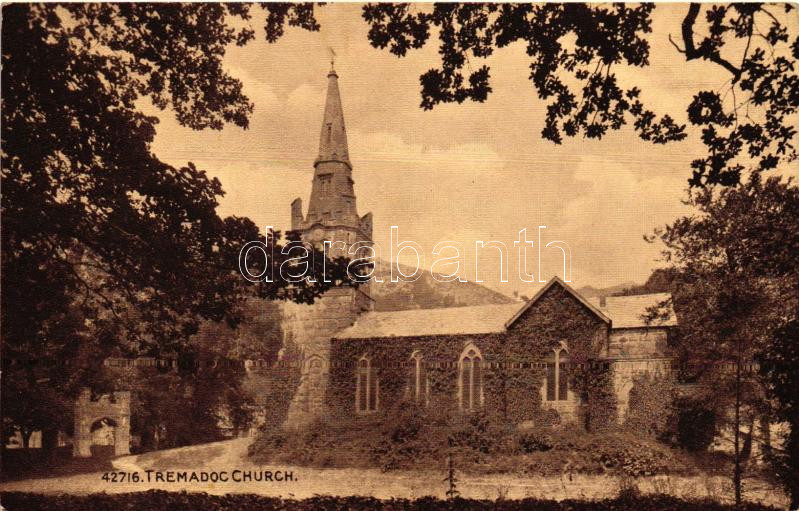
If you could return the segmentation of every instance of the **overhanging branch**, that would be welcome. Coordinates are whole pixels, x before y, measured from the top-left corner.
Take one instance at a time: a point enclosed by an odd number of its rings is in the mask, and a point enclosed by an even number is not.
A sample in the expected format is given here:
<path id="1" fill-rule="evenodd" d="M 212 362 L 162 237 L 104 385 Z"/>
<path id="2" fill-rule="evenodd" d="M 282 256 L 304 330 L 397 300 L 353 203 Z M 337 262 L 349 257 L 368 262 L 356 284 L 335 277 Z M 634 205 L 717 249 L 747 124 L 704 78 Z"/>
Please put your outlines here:
<path id="1" fill-rule="evenodd" d="M 721 57 L 717 50 L 701 50 L 696 48 L 693 37 L 693 28 L 699 14 L 701 6 L 699 3 L 691 3 L 687 14 L 682 23 L 682 37 L 685 49 L 681 51 L 672 40 L 671 42 L 679 51 L 685 55 L 688 61 L 701 58 L 715 63 L 727 69 L 733 76 L 733 84 L 740 78 L 741 70 L 725 59 Z"/>

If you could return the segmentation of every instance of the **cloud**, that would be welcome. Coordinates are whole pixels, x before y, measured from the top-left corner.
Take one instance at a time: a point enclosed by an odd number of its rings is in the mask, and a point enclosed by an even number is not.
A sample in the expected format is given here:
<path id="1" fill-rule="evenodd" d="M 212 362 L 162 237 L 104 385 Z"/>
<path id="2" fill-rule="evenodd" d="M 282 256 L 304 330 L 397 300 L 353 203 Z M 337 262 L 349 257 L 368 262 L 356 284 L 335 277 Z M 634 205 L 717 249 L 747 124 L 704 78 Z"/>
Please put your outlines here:
<path id="1" fill-rule="evenodd" d="M 530 295 L 537 286 L 518 283 L 516 253 L 512 244 L 523 227 L 533 236 L 539 225 L 547 225 L 542 241 L 563 240 L 572 247 L 574 284 L 602 286 L 647 278 L 659 249 L 642 241 L 643 234 L 687 211 L 680 203 L 693 159 L 704 150 L 697 138 L 660 147 L 640 140 L 629 125 L 598 140 L 566 139 L 560 146 L 540 139 L 546 105 L 529 82 L 529 58 L 522 43 L 499 49 L 486 63 L 491 66 L 492 92 L 484 103 L 443 104 L 428 112 L 420 109 L 419 75 L 440 64 L 435 41 L 401 59 L 370 47 L 358 4 L 336 4 L 320 9 L 321 31 L 313 33 L 292 28 L 274 45 L 259 39 L 244 47 L 231 47 L 225 58 L 226 69 L 243 81 L 245 93 L 256 103 L 248 131 L 229 126 L 220 131 L 197 132 L 178 126 L 170 112 L 163 112 L 153 150 L 168 162 L 181 165 L 190 160 L 220 179 L 226 192 L 220 212 L 249 216 L 261 225 L 289 226 L 290 201 L 299 195 L 307 206 L 316 155 L 329 66 L 328 47 L 334 47 L 350 148 L 359 213 L 374 212 L 375 241 L 388 248 L 390 225 L 398 225 L 401 238 L 417 240 L 429 254 L 439 240 L 460 241 L 466 250 L 470 279 L 474 279 L 473 262 L 486 269 L 485 283 L 508 293 L 515 289 Z M 658 113 L 681 114 L 696 87 L 706 87 L 717 78 L 697 61 L 688 68 L 668 44 L 665 34 L 678 25 L 685 6 L 660 5 L 655 11 L 651 66 L 642 69 L 618 66 L 619 80 L 639 87 Z M 494 252 L 477 255 L 473 246 L 477 239 L 502 241 L 509 248 L 511 283 L 501 284 Z M 542 271 L 547 276 L 561 269 L 559 250 L 544 251 Z"/>

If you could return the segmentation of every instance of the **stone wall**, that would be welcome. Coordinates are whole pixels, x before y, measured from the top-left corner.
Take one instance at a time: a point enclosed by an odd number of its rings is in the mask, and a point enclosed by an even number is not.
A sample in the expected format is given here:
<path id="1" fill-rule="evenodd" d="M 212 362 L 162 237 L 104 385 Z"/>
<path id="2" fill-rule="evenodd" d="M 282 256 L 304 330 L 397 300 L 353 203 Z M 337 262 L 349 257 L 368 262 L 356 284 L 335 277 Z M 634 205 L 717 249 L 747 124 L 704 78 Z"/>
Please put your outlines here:
<path id="1" fill-rule="evenodd" d="M 286 423 L 287 427 L 298 427 L 326 414 L 326 398 L 329 374 L 330 358 L 330 339 L 336 333 L 351 325 L 360 313 L 371 309 L 371 299 L 363 290 L 346 287 L 331 289 L 312 304 L 283 303 L 281 309 L 284 344 L 291 343 L 299 349 L 300 367 L 300 384 L 290 404 Z"/>
<path id="2" fill-rule="evenodd" d="M 668 355 L 668 332 L 667 328 L 648 327 L 650 328 L 627 328 L 610 331 L 608 347 L 608 358 L 613 359 L 623 358 L 628 359 L 651 358 L 660 358 Z"/>
<path id="3" fill-rule="evenodd" d="M 408 395 L 408 384 L 413 368 L 410 360 L 415 351 L 421 354 L 426 365 L 426 376 L 429 381 L 429 408 L 458 410 L 458 361 L 466 346 L 473 345 L 479 350 L 483 361 L 483 403 L 485 412 L 513 424 L 541 419 L 540 411 L 546 407 L 556 409 L 563 423 L 574 422 L 580 402 L 575 393 L 570 393 L 568 400 L 543 406 L 541 394 L 545 373 L 542 363 L 553 349 L 565 342 L 574 362 L 579 362 L 597 356 L 607 341 L 607 325 L 559 285 L 553 286 L 505 332 L 493 334 L 422 336 L 415 337 L 360 339 L 336 339 L 332 340 L 330 384 L 328 395 L 332 415 L 345 420 L 356 414 L 356 363 L 363 356 L 367 356 L 379 381 L 380 408 L 385 410 L 403 403 Z"/>
<path id="4" fill-rule="evenodd" d="M 649 328 L 627 328 L 610 331 L 607 354 L 613 368 L 613 377 L 614 391 L 618 399 L 617 403 L 618 421 L 623 423 L 629 407 L 629 397 L 636 375 L 647 374 L 654 376 L 667 374 L 670 370 L 669 335 L 667 328 L 647 327 Z"/>

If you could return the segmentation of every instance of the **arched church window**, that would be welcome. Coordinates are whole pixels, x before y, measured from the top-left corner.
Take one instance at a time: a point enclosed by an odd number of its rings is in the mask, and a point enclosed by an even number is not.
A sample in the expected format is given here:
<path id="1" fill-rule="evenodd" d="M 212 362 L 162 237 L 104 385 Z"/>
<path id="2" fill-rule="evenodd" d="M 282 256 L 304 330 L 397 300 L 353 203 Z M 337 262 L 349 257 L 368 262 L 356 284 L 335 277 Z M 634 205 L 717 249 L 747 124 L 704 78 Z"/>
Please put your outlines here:
<path id="1" fill-rule="evenodd" d="M 422 354 L 418 351 L 414 351 L 410 357 L 409 372 L 409 385 L 410 397 L 416 402 L 427 406 L 429 399 L 429 385 L 427 373 Z"/>
<path id="2" fill-rule="evenodd" d="M 356 412 L 361 414 L 370 413 L 377 411 L 379 402 L 379 379 L 374 375 L 370 358 L 363 356 L 358 361 L 356 377 L 356 394 L 355 398 L 356 404 Z"/>
<path id="3" fill-rule="evenodd" d="M 468 411 L 477 409 L 483 405 L 484 398 L 483 387 L 483 359 L 481 354 L 475 345 L 470 343 L 466 346 L 459 359 L 459 376 L 458 381 L 459 405 L 461 410 Z"/>
<path id="4" fill-rule="evenodd" d="M 569 364 L 568 357 L 568 350 L 563 342 L 559 347 L 554 349 L 551 354 L 546 363 L 546 401 L 563 401 L 568 399 L 568 385 L 569 373 L 568 368 Z"/>

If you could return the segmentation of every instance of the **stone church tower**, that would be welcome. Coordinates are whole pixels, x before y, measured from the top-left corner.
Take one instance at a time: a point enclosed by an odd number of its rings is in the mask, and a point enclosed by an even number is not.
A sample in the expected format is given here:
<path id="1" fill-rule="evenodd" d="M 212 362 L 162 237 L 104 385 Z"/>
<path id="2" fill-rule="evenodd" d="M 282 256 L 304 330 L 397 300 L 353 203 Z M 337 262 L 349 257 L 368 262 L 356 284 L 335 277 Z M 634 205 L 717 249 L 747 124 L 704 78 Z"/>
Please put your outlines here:
<path id="1" fill-rule="evenodd" d="M 300 232 L 302 240 L 322 248 L 324 241 L 334 243 L 328 253 L 332 256 L 342 255 L 353 243 L 372 244 L 372 217 L 370 212 L 362 217 L 358 216 L 342 106 L 338 85 L 338 76 L 332 68 L 327 76 L 328 87 L 319 145 L 319 153 L 314 163 L 314 173 L 308 213 L 304 215 L 302 201 L 298 198 L 291 203 L 291 230 Z M 311 305 L 288 303 L 282 305 L 284 343 L 294 343 L 301 352 L 301 378 L 299 387 L 289 407 L 287 426 L 296 427 L 325 414 L 325 399 L 329 370 L 330 338 L 339 331 L 351 325 L 360 313 L 371 309 L 372 300 L 369 295 L 369 284 L 364 284 L 357 289 L 346 287 L 331 289 Z"/>

